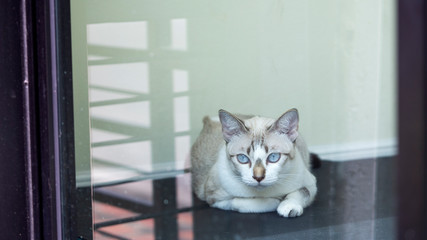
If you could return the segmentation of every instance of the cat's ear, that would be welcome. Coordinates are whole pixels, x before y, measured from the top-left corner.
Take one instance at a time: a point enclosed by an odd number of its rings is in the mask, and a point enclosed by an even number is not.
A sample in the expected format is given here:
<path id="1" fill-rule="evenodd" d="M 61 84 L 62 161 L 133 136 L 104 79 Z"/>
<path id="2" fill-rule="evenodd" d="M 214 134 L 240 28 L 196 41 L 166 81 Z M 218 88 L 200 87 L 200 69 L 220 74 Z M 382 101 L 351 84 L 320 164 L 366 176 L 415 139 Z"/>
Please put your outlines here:
<path id="1" fill-rule="evenodd" d="M 221 109 L 220 111 L 219 109 L 219 115 L 220 121 L 222 125 L 222 130 L 223 136 L 225 141 L 228 142 L 234 137 L 247 132 L 246 127 L 245 127 L 243 122 L 232 114 L 226 111 Z"/>
<path id="2" fill-rule="evenodd" d="M 297 109 L 290 109 L 280 117 L 279 117 L 273 125 L 271 130 L 274 131 L 278 132 L 280 134 L 286 134 L 291 141 L 294 142 L 298 136 L 298 128 L 299 118 Z"/>

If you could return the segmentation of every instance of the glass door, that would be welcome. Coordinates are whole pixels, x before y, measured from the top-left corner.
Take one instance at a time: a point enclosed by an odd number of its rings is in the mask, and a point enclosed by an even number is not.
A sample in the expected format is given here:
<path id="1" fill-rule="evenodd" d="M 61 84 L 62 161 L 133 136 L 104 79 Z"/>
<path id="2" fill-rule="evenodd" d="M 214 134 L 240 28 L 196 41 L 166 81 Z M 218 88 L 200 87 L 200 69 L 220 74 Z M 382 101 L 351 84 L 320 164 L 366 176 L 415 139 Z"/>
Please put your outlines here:
<path id="1" fill-rule="evenodd" d="M 85 238 L 106 239 L 198 239 L 216 237 L 220 239 L 243 238 L 299 237 L 305 235 L 338 238 L 350 236 L 373 238 L 392 238 L 395 230 L 395 187 L 387 180 L 395 177 L 395 160 L 397 152 L 396 103 L 395 2 L 386 0 L 349 2 L 335 1 L 268 1 L 258 2 L 236 1 L 110 1 L 71 1 L 71 38 L 76 186 L 90 192 L 91 214 L 87 214 L 92 224 L 86 226 L 92 234 Z M 190 149 L 201 129 L 203 116 L 216 116 L 220 108 L 235 113 L 252 114 L 275 118 L 294 106 L 300 111 L 300 131 L 308 142 L 310 151 L 322 158 L 322 167 L 312 170 L 318 181 L 319 192 L 315 201 L 302 216 L 294 221 L 280 218 L 277 214 L 240 214 L 211 208 L 192 194 L 191 181 Z"/>

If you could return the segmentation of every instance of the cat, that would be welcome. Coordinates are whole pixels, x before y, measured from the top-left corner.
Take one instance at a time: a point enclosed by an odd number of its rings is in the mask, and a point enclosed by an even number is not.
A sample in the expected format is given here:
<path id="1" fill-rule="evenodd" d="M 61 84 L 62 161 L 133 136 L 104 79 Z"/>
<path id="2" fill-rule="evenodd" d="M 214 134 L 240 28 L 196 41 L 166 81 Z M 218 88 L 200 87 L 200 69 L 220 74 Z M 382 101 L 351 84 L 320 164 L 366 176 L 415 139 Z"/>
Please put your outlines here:
<path id="1" fill-rule="evenodd" d="M 199 136 L 191 148 L 192 178 L 192 186 L 197 197 L 206 202 L 212 207 L 227 210 L 232 210 L 244 213 L 256 213 L 277 211 L 278 214 L 284 217 L 296 217 L 302 215 L 303 209 L 312 203 L 317 192 L 316 179 L 310 171 L 310 156 L 305 142 L 298 131 L 299 118 L 297 109 L 290 109 L 276 120 L 257 116 L 235 115 L 221 109 L 219 113 L 219 119 L 207 117 L 203 119 L 204 126 Z"/>

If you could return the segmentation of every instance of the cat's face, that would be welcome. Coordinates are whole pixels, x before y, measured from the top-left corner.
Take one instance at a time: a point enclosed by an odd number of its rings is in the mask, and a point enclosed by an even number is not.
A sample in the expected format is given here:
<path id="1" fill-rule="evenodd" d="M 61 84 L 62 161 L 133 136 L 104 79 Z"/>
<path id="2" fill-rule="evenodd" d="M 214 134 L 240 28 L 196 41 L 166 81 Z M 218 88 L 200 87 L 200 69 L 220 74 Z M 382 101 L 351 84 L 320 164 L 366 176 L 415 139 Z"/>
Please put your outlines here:
<path id="1" fill-rule="evenodd" d="M 245 184 L 252 186 L 268 186 L 274 184 L 277 180 L 282 178 L 286 175 L 287 169 L 286 163 L 292 159 L 295 152 L 293 143 L 298 135 L 297 129 L 298 127 L 298 114 L 296 110 L 291 110 L 287 112 L 275 121 L 271 119 L 256 117 L 246 120 L 242 120 L 227 112 L 220 110 L 220 118 L 222 125 L 224 138 L 227 143 L 227 153 L 232 164 L 230 164 L 233 171 Z"/>

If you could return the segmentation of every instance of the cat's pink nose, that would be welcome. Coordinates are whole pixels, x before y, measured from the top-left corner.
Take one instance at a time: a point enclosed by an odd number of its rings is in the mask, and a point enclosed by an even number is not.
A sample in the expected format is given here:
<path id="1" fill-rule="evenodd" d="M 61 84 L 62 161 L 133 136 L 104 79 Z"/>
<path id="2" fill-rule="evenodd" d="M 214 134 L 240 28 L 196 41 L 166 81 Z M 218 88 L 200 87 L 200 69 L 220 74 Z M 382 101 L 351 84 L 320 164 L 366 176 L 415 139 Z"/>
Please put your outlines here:
<path id="1" fill-rule="evenodd" d="M 253 176 L 253 178 L 259 182 L 260 182 L 266 177 L 264 176 L 259 176 L 261 177 Z"/>

